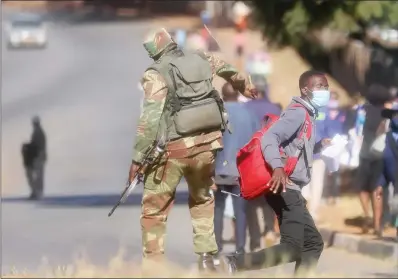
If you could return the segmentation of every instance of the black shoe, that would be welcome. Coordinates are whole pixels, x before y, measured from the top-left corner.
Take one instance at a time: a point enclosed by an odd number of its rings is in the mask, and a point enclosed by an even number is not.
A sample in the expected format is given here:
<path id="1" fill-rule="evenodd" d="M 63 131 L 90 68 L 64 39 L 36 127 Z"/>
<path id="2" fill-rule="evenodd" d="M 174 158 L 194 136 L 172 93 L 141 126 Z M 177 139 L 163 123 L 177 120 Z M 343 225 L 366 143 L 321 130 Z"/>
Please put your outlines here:
<path id="1" fill-rule="evenodd" d="M 35 192 L 36 193 L 32 193 L 28 198 L 28 200 L 41 200 L 43 197 L 43 193 L 39 193 Z"/>
<path id="2" fill-rule="evenodd" d="M 214 262 L 213 255 L 212 255 L 208 253 L 204 253 L 200 255 L 198 263 L 198 268 L 200 273 L 212 273 L 216 272 L 216 270 Z"/>
<path id="3" fill-rule="evenodd" d="M 28 197 L 28 200 L 38 200 L 39 199 L 37 194 L 33 193 Z"/>

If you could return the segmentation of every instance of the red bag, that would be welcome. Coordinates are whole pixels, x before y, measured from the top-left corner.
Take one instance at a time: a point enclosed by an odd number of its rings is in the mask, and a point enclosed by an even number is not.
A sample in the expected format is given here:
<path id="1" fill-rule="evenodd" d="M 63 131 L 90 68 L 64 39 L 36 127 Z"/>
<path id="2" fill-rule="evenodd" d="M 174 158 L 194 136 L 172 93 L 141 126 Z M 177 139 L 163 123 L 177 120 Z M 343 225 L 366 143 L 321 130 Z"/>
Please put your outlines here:
<path id="1" fill-rule="evenodd" d="M 279 118 L 279 116 L 271 114 L 267 114 L 264 118 L 266 122 L 264 127 L 253 135 L 252 139 L 237 153 L 237 166 L 240 176 L 239 180 L 240 184 L 241 195 L 244 199 L 249 200 L 268 193 L 269 189 L 268 183 L 271 179 L 273 171 L 269 164 L 264 159 L 261 147 L 261 139 L 264 134 Z M 312 133 L 311 119 L 306 108 L 299 104 L 295 104 L 290 107 L 302 107 L 306 112 L 305 122 L 298 134 L 298 138 L 301 139 L 305 136 L 309 140 Z M 294 157 L 288 157 L 284 169 L 288 177 L 293 173 L 299 158 L 302 149 L 298 149 Z M 282 148 L 280 153 L 283 153 Z"/>

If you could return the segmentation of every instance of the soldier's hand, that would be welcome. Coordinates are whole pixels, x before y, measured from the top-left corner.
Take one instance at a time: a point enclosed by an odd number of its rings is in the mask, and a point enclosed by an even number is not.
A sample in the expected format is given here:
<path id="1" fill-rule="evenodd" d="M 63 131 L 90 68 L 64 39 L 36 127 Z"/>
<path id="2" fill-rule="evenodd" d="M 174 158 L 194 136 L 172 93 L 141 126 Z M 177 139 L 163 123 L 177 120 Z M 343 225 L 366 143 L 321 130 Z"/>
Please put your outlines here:
<path id="1" fill-rule="evenodd" d="M 131 183 L 134 179 L 136 175 L 139 168 L 139 165 L 133 162 L 132 163 L 130 167 L 129 174 L 129 183 Z"/>
<path id="2" fill-rule="evenodd" d="M 248 80 L 247 80 L 245 84 L 246 84 L 244 93 L 243 94 L 245 97 L 253 99 L 256 99 L 258 95 L 258 92 L 254 85 Z"/>
<path id="3" fill-rule="evenodd" d="M 239 91 L 242 95 L 248 98 L 253 99 L 257 98 L 258 94 L 258 93 L 255 87 L 251 82 L 250 77 L 245 75 L 241 73 L 238 73 L 231 77 L 231 84 L 233 85 L 234 89 Z"/>

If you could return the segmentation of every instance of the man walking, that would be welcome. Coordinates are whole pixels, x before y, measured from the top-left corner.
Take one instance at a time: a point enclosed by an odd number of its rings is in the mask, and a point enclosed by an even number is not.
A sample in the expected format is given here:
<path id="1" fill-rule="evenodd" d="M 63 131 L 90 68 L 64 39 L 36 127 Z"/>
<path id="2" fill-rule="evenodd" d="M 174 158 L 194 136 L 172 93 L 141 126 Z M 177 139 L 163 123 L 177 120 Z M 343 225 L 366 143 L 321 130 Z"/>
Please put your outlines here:
<path id="1" fill-rule="evenodd" d="M 218 252 L 214 234 L 214 199 L 210 193 L 210 188 L 213 184 L 214 163 L 216 151 L 222 148 L 222 135 L 221 130 L 226 129 L 226 120 L 221 98 L 212 85 L 213 77 L 217 75 L 230 82 L 238 90 L 249 97 L 255 94 L 246 79 L 230 65 L 209 53 L 181 51 L 166 30 L 162 28 L 148 35 L 143 45 L 155 63 L 145 71 L 142 81 L 144 92 L 144 102 L 138 125 L 129 176 L 130 183 L 133 180 L 147 148 L 154 140 L 165 139 L 165 154 L 157 164 L 152 166 L 146 171 L 142 204 L 141 222 L 144 263 L 144 267 L 153 268 L 151 261 L 163 260 L 167 217 L 174 201 L 176 188 L 182 177 L 187 180 L 189 191 L 189 206 L 193 228 L 194 252 L 199 255 L 199 271 L 215 271 L 213 255 Z"/>
<path id="2" fill-rule="evenodd" d="M 44 131 L 41 126 L 39 117 L 37 116 L 32 118 L 33 131 L 30 142 L 23 144 L 22 149 L 22 153 L 25 170 L 28 183 L 31 189 L 31 194 L 29 198 L 33 200 L 41 199 L 43 195 L 44 185 L 44 166 L 47 158 L 46 149 L 46 137 Z"/>
<path id="3" fill-rule="evenodd" d="M 238 181 L 239 173 L 236 164 L 236 154 L 250 139 L 253 134 L 260 128 L 260 123 L 252 113 L 247 109 L 243 103 L 238 102 L 239 91 L 238 93 L 230 83 L 225 83 L 222 89 L 222 96 L 225 103 L 225 107 L 228 114 L 230 123 L 233 133 L 224 132 L 223 137 L 224 149 L 218 153 L 216 158 L 215 183 L 217 188 L 215 192 L 215 212 L 214 223 L 215 235 L 219 254 L 223 248 L 222 238 L 224 218 L 223 218 L 227 195 L 222 190 L 232 193 L 233 210 L 235 214 L 235 237 L 236 253 L 244 253 L 246 240 L 246 201 L 240 197 L 240 191 Z"/>
<path id="4" fill-rule="evenodd" d="M 320 108 L 326 106 L 330 97 L 329 86 L 325 75 L 321 72 L 311 70 L 303 73 L 300 77 L 299 82 L 301 97 L 294 97 L 291 105 L 282 113 L 280 118 L 264 135 L 262 139 L 262 146 L 264 158 L 273 169 L 272 179 L 269 183 L 271 192 L 265 196 L 278 218 L 281 237 L 280 244 L 264 249 L 260 251 L 242 255 L 236 254 L 228 256 L 224 259 L 227 269 L 232 272 L 240 270 L 272 267 L 283 263 L 296 262 L 295 272 L 302 274 L 316 265 L 323 250 L 323 240 L 311 216 L 306 207 L 306 202 L 301 193 L 301 188 L 310 182 L 313 154 L 320 152 L 322 148 L 331 143 L 329 138 L 316 143 L 314 125 L 317 112 Z M 297 165 L 291 176 L 287 177 L 284 168 L 284 161 L 280 153 L 281 146 L 286 156 L 293 156 L 298 150 L 302 150 Z M 308 125 L 312 126 L 312 134 L 310 139 L 300 140 L 296 138 L 299 131 L 309 129 Z M 307 123 L 306 118 L 307 113 L 311 119 L 311 123 Z"/>

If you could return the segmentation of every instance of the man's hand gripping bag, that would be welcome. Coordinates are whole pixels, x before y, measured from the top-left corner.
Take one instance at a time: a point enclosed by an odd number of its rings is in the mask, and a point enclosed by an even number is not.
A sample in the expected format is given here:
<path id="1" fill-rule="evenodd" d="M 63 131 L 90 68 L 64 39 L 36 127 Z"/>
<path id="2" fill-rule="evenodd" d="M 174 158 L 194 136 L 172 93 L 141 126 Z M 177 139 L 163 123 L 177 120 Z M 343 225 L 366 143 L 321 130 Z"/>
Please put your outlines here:
<path id="1" fill-rule="evenodd" d="M 279 116 L 271 114 L 267 114 L 264 119 L 266 123 L 263 128 L 254 134 L 252 138 L 237 154 L 237 167 L 240 174 L 239 182 L 240 184 L 241 195 L 244 199 L 249 200 L 256 198 L 269 192 L 269 188 L 268 184 L 272 177 L 273 170 L 269 164 L 264 159 L 261 146 L 261 140 L 264 134 L 279 118 Z M 310 117 L 306 108 L 299 104 L 295 104 L 290 107 L 302 107 L 306 112 L 305 122 L 304 123 L 298 134 L 298 138 L 302 140 L 305 135 L 308 141 L 312 133 L 312 129 Z M 294 157 L 287 157 L 284 169 L 288 177 L 293 173 L 299 158 L 301 151 L 305 149 L 303 146 L 303 149 L 297 150 Z M 280 147 L 281 154 L 285 153 Z"/>

